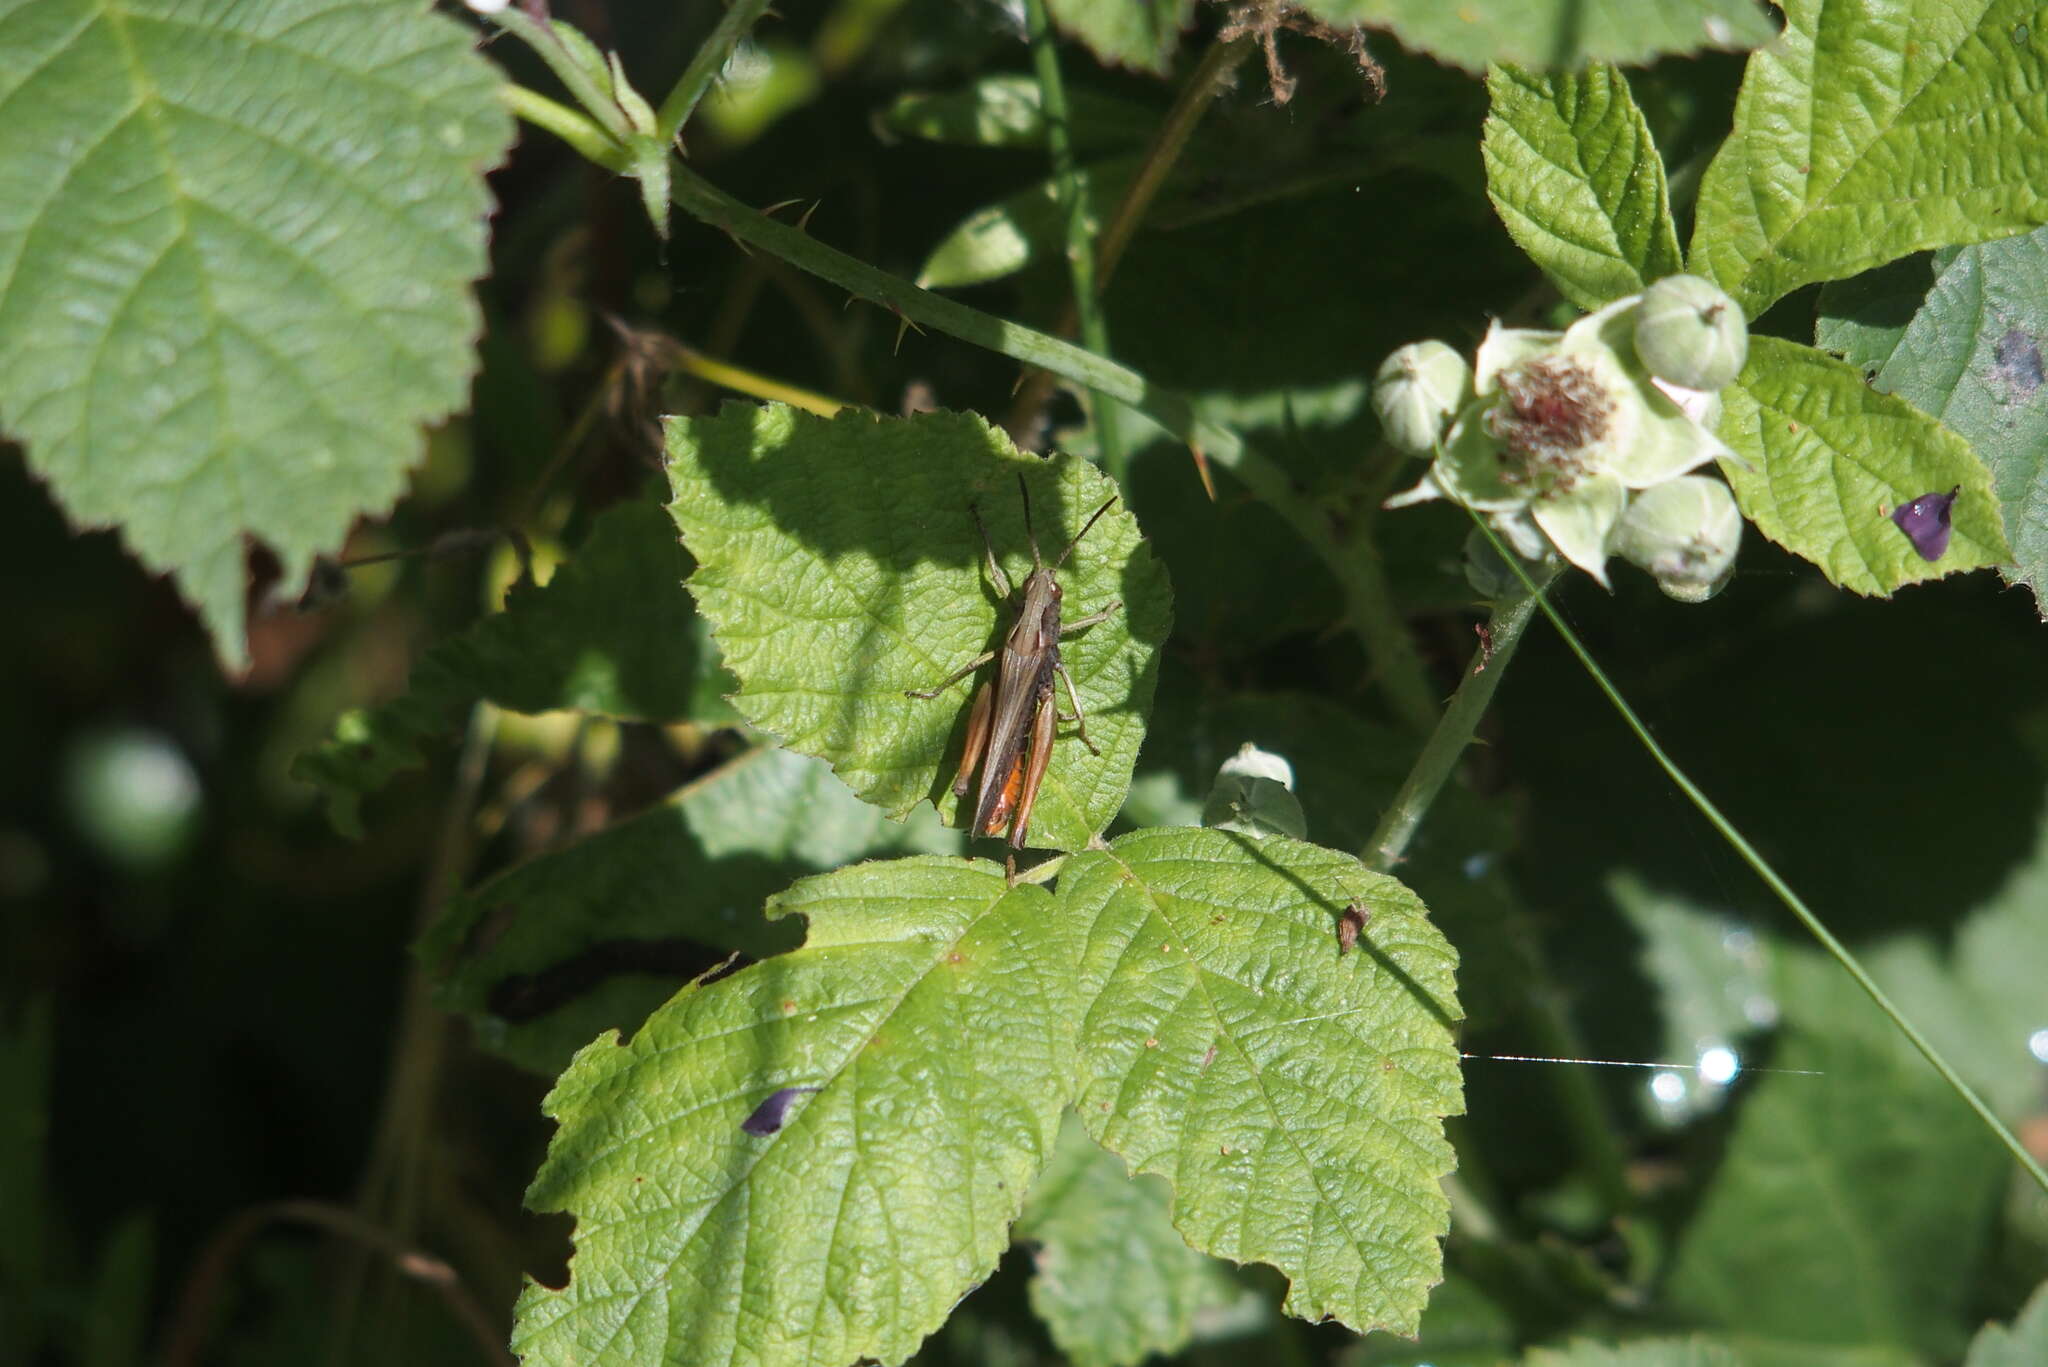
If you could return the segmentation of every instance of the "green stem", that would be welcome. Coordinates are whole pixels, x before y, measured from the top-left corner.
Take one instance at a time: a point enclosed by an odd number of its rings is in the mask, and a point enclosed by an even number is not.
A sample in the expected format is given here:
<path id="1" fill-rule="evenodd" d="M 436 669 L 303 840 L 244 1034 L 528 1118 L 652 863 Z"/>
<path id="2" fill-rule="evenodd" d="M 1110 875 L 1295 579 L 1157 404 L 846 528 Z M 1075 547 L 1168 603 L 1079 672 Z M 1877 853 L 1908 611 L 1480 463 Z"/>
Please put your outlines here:
<path id="1" fill-rule="evenodd" d="M 1395 602 L 1373 527 L 1369 522 L 1355 530 L 1350 558 L 1351 578 L 1347 583 L 1348 615 L 1373 664 L 1377 682 L 1393 712 L 1418 735 L 1431 735 L 1443 716 L 1422 655 Z"/>
<path id="2" fill-rule="evenodd" d="M 513 4 L 491 17 L 499 27 L 523 40 L 548 66 L 583 107 L 588 117 L 602 127 L 613 141 L 623 146 L 633 133 L 609 85 L 609 74 L 604 85 L 586 64 L 599 62 L 597 51 L 577 30 L 556 27 L 556 21 L 535 19 Z M 578 43 L 581 57 L 570 50 L 570 41 Z"/>
<path id="3" fill-rule="evenodd" d="M 1105 290 L 1130 239 L 1147 214 L 1196 127 L 1241 60 L 1254 49 L 1254 42 L 1246 38 L 1212 44 L 1178 96 L 1156 133 L 1138 173 L 1102 233 L 1098 245 L 1099 271 L 1096 288 Z"/>
<path id="4" fill-rule="evenodd" d="M 1534 595 L 1495 605 L 1487 625 L 1486 635 L 1459 687 L 1431 733 L 1402 786 L 1380 820 L 1360 858 L 1369 867 L 1386 873 L 1399 863 L 1420 822 L 1452 773 L 1475 731 L 1536 609 Z"/>
<path id="5" fill-rule="evenodd" d="M 1774 869 L 1666 753 L 1535 582 L 1482 519 L 1474 515 L 1474 521 L 1527 586 L 1532 598 L 1653 760 L 1744 861 L 1863 990 L 1959 1096 L 1994 1133 L 2039 1187 L 2048 1192 L 2048 1172 L 1921 1032 L 1899 1010 L 1852 953 L 1830 931 Z"/>
<path id="6" fill-rule="evenodd" d="M 770 0 L 732 0 L 725 15 L 700 48 L 660 106 L 656 122 L 657 137 L 664 146 L 672 143 L 728 60 L 741 39 L 768 7 Z"/>
<path id="7" fill-rule="evenodd" d="M 1058 62 L 1057 46 L 1044 0 L 1027 0 L 1026 9 L 1034 67 L 1059 198 L 1065 211 L 1065 248 L 1072 285 L 1072 296 L 1084 345 L 1098 355 L 1109 355 L 1108 331 L 1095 280 L 1096 249 L 1092 237 L 1088 207 L 1073 149 L 1069 114 Z M 1128 475 L 1128 457 L 1118 433 L 1116 406 L 1097 391 L 1092 406 L 1096 438 L 1106 472 L 1121 486 Z"/>
<path id="8" fill-rule="evenodd" d="M 502 98 L 515 116 L 560 138 L 587 159 L 608 170 L 622 174 L 626 166 L 626 153 L 623 147 L 593 120 L 583 113 L 517 84 L 509 83 L 502 87 Z"/>

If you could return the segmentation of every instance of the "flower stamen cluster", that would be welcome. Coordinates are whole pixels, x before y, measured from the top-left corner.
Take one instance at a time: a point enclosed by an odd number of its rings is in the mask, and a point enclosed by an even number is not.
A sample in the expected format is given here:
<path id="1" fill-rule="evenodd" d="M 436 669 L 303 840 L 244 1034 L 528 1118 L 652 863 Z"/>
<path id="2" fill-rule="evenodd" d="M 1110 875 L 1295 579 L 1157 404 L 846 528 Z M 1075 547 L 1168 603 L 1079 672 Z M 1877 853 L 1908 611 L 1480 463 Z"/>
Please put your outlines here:
<path id="1" fill-rule="evenodd" d="M 1536 359 L 1501 375 L 1499 384 L 1505 400 L 1484 415 L 1488 430 L 1522 466 L 1504 461 L 1501 478 L 1512 485 L 1533 479 L 1547 492 L 1568 492 L 1588 470 L 1584 449 L 1607 438 L 1616 403 L 1584 361 L 1572 355 Z"/>
<path id="2" fill-rule="evenodd" d="M 1670 277 L 1644 294 L 1614 301 L 1559 333 L 1492 327 L 1469 367 L 1440 342 L 1402 347 L 1381 369 L 1374 401 L 1391 442 L 1405 450 L 1434 455 L 1429 471 L 1415 487 L 1386 501 L 1389 508 L 1438 497 L 1460 503 L 1486 519 L 1521 556 L 1539 559 L 1554 551 L 1604 584 L 1608 556 L 1617 553 L 1649 570 L 1670 595 L 1695 602 L 1717 590 L 1733 562 L 1742 520 L 1724 486 L 1688 472 L 1733 452 L 1710 431 L 1718 401 L 1710 391 L 1733 380 L 1743 364 L 1747 335 L 1740 310 L 1721 290 L 1695 277 Z"/>

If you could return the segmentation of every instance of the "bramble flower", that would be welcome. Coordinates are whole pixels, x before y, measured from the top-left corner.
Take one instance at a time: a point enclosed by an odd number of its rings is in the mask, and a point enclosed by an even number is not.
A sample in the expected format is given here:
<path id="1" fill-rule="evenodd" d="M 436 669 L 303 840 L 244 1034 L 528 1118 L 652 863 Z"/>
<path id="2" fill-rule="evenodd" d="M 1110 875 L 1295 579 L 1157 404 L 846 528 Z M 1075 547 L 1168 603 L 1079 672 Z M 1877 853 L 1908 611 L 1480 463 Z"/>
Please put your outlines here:
<path id="1" fill-rule="evenodd" d="M 1559 332 L 1503 328 L 1496 323 L 1476 351 L 1470 400 L 1451 418 L 1429 470 L 1415 487 L 1386 501 L 1389 508 L 1442 497 L 1481 513 L 1519 555 L 1540 559 L 1552 549 L 1605 584 L 1610 543 L 1635 494 L 1676 480 L 1709 461 L 1734 455 L 1710 430 L 1717 396 L 1651 375 L 1637 352 L 1639 314 L 1645 295 L 1634 295 L 1611 303 Z M 1687 308 L 1708 313 L 1712 324 L 1688 333 L 1716 354 L 1705 367 L 1665 366 L 1693 379 L 1719 377 L 1730 349 L 1724 320 L 1742 318 L 1731 300 L 1721 310 L 1686 293 Z M 1716 513 L 1712 544 L 1734 550 Z M 1659 342 L 1676 344 L 1679 327 L 1665 327 Z"/>

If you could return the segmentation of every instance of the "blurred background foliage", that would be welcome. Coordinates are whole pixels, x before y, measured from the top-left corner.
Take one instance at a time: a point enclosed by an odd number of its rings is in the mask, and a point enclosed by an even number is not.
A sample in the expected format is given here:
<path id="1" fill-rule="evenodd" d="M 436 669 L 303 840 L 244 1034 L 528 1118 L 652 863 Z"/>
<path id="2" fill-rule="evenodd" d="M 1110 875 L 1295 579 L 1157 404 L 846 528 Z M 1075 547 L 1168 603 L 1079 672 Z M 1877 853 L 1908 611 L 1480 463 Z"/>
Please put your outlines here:
<path id="1" fill-rule="evenodd" d="M 519 1209 L 547 1138 L 539 1095 L 574 1043 L 637 1016 L 730 952 L 779 944 L 746 917 L 790 877 L 884 849 L 947 848 L 944 831 L 883 824 L 818 771 L 749 753 L 678 593 L 677 666 L 657 702 L 608 676 L 587 711 L 523 714 L 562 680 L 522 691 L 494 674 L 479 622 L 574 558 L 611 507 L 654 498 L 653 416 L 719 404 L 695 357 L 887 412 L 927 404 L 1018 416 L 1011 363 L 915 330 L 683 218 L 657 243 L 633 189 L 530 131 L 492 183 L 500 205 L 473 414 L 432 433 L 407 501 L 363 526 L 307 600 L 257 567 L 249 674 L 223 680 L 192 617 L 102 534 L 74 536 L 13 450 L 0 456 L 0 606 L 11 642 L 0 678 L 0 1360 L 120 1364 L 186 1342 L 208 1363 L 491 1361 L 522 1274 L 561 1279 L 567 1226 Z M 1473 1061 L 1457 1141 L 1465 1192 L 1419 1345 L 1283 1321 L 1259 1268 L 1198 1317 L 1189 1362 L 1496 1362 L 1568 1337 L 1714 1331 L 1744 1361 L 1954 1361 L 1986 1317 L 2010 1317 L 2048 1270 L 2048 1206 L 2012 1183 L 1986 1137 L 1825 966 L 1636 747 L 1563 649 L 1539 628 L 1515 660 L 1464 786 L 1445 796 L 1404 869 L 1462 951 L 1471 1052 L 1695 1063 L 1713 1047 L 1785 1069 L 1711 1086 L 1689 1072 Z M 1563 587 L 1562 607 L 1679 760 L 1968 1067 L 2040 1152 L 2048 1147 L 2042 1068 L 2027 1038 L 2048 1025 L 2048 693 L 2033 607 L 1985 574 L 1864 602 L 1752 537 L 1732 588 L 1705 607 L 1671 605 L 1640 575 Z M 1284 105 L 1258 61 L 1243 64 L 1107 294 L 1113 351 L 1246 432 L 1340 522 L 1365 519 L 1392 477 L 1364 404 L 1367 376 L 1392 346 L 1424 335 L 1470 345 L 1493 313 L 1538 321 L 1557 305 L 1486 204 L 1478 157 L 1480 82 L 1372 40 L 1385 97 L 1349 53 L 1283 34 Z M 1035 138 L 945 124 L 970 82 L 1029 70 L 1013 8 L 948 0 L 797 3 L 746 46 L 688 137 L 692 164 L 743 201 L 807 215 L 809 232 L 907 278 L 953 268 L 965 223 L 1008 243 L 963 299 L 1043 328 L 1062 314 L 1066 274 L 1028 211 L 1049 170 Z M 1182 448 L 1157 442 L 1135 453 L 1128 497 L 1175 580 L 1178 611 L 1129 819 L 1193 821 L 1216 765 L 1247 739 L 1293 760 L 1312 840 L 1357 849 L 1417 744 L 1383 706 L 1334 584 L 1280 522 L 1225 478 L 1211 503 Z M 1371 522 L 1393 588 L 1446 695 L 1474 642 L 1458 515 L 1438 507 Z M 1630 73 L 1681 195 L 1725 127 L 1741 60 L 1710 54 Z M 414 709 L 389 769 L 363 784 L 362 839 L 342 839 L 292 761 L 327 742 L 342 711 L 405 697 Z M 1086 157 L 1111 184 L 1170 102 L 1171 85 L 1064 49 Z M 1025 1301 L 1031 1251 L 1022 1245 L 919 1360 L 1024 1364 L 1059 1360 Z M 579 3 L 561 10 L 659 90 L 717 18 L 718 6 Z M 505 878 L 603 903 L 614 938 L 568 945 L 488 939 Z M 608 840 L 664 852 L 663 872 L 600 886 Z M 1080 407 L 1057 394 L 1026 433 L 1086 448 Z M 444 1258 L 482 1333 L 408 1249 Z M 1811 291 L 1765 320 L 1791 336 L 1811 327 Z M 1173 64 L 1184 71 L 1221 14 L 1204 10 Z M 510 44 L 491 52 L 539 85 Z"/>

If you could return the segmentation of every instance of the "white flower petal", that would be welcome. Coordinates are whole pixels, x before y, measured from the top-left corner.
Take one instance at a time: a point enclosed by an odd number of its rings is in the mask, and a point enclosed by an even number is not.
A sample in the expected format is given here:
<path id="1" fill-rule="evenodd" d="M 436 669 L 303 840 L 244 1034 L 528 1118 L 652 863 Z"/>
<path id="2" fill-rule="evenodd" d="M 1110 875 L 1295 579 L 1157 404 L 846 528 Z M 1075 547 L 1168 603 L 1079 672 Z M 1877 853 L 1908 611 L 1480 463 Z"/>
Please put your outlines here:
<path id="1" fill-rule="evenodd" d="M 1576 320 L 1564 332 L 1558 349 L 1565 352 L 1579 352 L 1603 349 L 1611 351 L 1628 366 L 1636 366 L 1633 341 L 1634 312 L 1643 295 L 1635 294 L 1614 301 Z"/>
<path id="2" fill-rule="evenodd" d="M 1610 535 L 1628 503 L 1626 489 L 1618 478 L 1603 475 L 1583 479 L 1567 493 L 1555 494 L 1532 505 L 1532 518 L 1564 558 L 1587 572 L 1604 586 L 1608 585 L 1605 570 Z"/>
<path id="3" fill-rule="evenodd" d="M 1445 492 L 1436 480 L 1433 464 L 1417 484 L 1408 490 L 1390 496 L 1381 504 L 1382 508 L 1391 510 L 1445 497 Z"/>
<path id="4" fill-rule="evenodd" d="M 1619 476 L 1630 489 L 1649 488 L 1675 478 L 1718 458 L 1733 458 L 1733 452 L 1710 431 L 1691 421 L 1673 400 L 1656 388 L 1645 387 L 1641 392 L 1642 418 L 1633 440 L 1604 466 L 1608 472 Z"/>
<path id="5" fill-rule="evenodd" d="M 1490 405 L 1482 401 L 1467 408 L 1455 422 L 1431 471 L 1444 497 L 1481 512 L 1516 509 L 1527 504 L 1535 491 L 1526 485 L 1509 484 L 1501 478 L 1505 465 L 1501 446 L 1487 429 L 1486 410 Z"/>
<path id="6" fill-rule="evenodd" d="M 1497 377 L 1502 371 L 1556 349 L 1566 334 L 1550 331 L 1504 328 L 1495 319 L 1475 354 L 1474 373 L 1474 392 L 1482 397 L 1497 389 Z"/>

